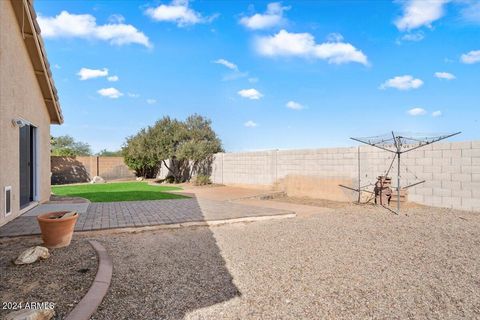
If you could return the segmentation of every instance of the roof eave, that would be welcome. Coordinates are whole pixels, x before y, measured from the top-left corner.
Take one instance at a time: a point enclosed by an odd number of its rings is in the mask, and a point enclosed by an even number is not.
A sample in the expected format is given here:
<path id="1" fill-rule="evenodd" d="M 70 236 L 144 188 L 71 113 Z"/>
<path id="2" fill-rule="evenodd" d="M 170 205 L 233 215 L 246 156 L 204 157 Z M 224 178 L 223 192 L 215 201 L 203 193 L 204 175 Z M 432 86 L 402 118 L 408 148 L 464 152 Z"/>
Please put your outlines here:
<path id="1" fill-rule="evenodd" d="M 40 28 L 36 20 L 36 15 L 31 2 L 27 0 L 11 0 L 12 6 L 14 10 L 26 47 L 28 53 L 38 82 L 50 117 L 51 124 L 63 124 L 63 117 L 56 88 L 53 79 L 43 43 L 40 33 Z"/>

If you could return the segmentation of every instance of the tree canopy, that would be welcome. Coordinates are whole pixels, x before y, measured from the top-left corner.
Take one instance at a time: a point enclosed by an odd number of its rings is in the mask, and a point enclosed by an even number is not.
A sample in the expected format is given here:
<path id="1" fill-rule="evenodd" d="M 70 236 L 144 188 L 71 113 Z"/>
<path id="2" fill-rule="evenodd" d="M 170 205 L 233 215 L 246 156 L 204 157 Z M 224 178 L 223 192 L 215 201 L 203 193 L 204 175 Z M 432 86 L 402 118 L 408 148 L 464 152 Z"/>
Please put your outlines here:
<path id="1" fill-rule="evenodd" d="M 190 116 L 184 121 L 173 119 L 167 116 L 159 120 L 152 126 L 142 129 L 135 135 L 127 138 L 122 149 L 125 162 L 130 168 L 136 171 L 137 175 L 148 177 L 155 177 L 161 164 L 168 168 L 175 181 L 177 182 L 189 180 L 194 173 L 203 173 L 208 170 L 213 154 L 223 151 L 221 141 L 211 126 L 211 120 L 199 115 L 195 114 Z"/>
<path id="2" fill-rule="evenodd" d="M 97 156 L 108 157 L 121 157 L 122 155 L 122 151 L 120 150 L 114 151 L 110 151 L 106 149 L 103 149 L 96 154 Z"/>
<path id="3" fill-rule="evenodd" d="M 91 148 L 89 144 L 83 142 L 75 141 L 74 138 L 68 135 L 56 137 L 51 136 L 51 154 L 55 156 L 88 156 L 92 154 Z"/>

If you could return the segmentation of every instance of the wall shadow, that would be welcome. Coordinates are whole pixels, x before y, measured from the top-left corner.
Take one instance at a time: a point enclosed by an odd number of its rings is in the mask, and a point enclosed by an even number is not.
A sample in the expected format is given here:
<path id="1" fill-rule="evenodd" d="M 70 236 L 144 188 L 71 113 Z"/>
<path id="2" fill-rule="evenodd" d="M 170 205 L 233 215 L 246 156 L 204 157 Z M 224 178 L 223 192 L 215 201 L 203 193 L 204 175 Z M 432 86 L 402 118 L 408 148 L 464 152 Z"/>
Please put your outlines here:
<path id="1" fill-rule="evenodd" d="M 230 300 L 241 295 L 233 280 L 213 233 L 209 227 L 197 227 L 143 232 L 132 234 L 109 235 L 99 239 L 106 247 L 114 262 L 114 272 L 111 286 L 107 295 L 94 316 L 97 319 L 182 319 L 190 312 Z M 204 221 L 209 209 L 201 206 L 195 198 L 185 200 L 170 200 L 135 202 L 129 203 L 129 212 L 135 212 L 135 219 L 148 225 L 156 219 L 173 220 L 177 222 Z M 101 210 L 112 211 L 108 203 L 92 203 L 92 210 L 89 215 Z M 112 214 L 124 216 L 126 212 L 119 208 Z M 163 203 L 162 212 L 158 212 L 159 208 L 155 203 Z"/>
<path id="2" fill-rule="evenodd" d="M 90 179 L 88 171 L 84 164 L 76 159 L 75 157 L 69 157 L 51 156 L 51 181 L 52 185 L 66 184 L 73 183 L 81 183 L 90 181 Z"/>

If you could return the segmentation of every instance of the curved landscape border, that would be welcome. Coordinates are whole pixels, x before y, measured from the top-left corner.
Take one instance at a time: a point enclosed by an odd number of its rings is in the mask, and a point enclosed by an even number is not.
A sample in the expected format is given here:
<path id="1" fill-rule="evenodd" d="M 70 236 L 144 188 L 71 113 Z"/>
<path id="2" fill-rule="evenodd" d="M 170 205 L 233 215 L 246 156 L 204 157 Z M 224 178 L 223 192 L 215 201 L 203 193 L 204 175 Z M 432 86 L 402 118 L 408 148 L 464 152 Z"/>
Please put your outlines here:
<path id="1" fill-rule="evenodd" d="M 98 258 L 98 267 L 96 276 L 90 288 L 86 294 L 64 320 L 88 320 L 95 312 L 108 291 L 111 281 L 113 270 L 113 262 L 103 245 L 98 242 L 90 239 L 89 242 L 95 250 Z"/>

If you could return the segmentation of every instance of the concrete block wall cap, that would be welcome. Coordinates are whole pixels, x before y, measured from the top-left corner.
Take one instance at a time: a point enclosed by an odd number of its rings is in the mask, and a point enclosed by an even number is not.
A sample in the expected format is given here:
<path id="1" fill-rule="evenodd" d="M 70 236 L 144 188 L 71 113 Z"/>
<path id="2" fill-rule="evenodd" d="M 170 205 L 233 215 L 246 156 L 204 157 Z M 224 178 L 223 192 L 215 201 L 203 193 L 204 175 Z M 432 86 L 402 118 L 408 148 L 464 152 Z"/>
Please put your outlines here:
<path id="1" fill-rule="evenodd" d="M 113 270 L 113 262 L 103 245 L 96 241 L 90 240 L 88 241 L 96 251 L 98 259 L 98 268 L 96 276 L 90 288 L 86 294 L 69 314 L 64 320 L 89 320 L 101 303 L 109 288 Z"/>

